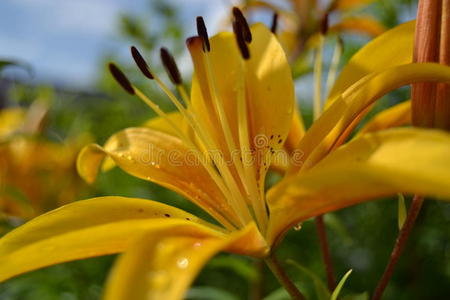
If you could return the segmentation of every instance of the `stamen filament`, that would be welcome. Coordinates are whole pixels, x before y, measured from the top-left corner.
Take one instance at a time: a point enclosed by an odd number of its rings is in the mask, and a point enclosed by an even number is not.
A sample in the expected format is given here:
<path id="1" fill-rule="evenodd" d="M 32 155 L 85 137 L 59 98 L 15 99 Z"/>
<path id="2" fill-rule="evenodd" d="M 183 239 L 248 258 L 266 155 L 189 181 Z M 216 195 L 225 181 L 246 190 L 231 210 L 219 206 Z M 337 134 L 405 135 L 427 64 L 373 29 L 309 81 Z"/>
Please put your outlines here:
<path id="1" fill-rule="evenodd" d="M 186 90 L 183 85 L 177 85 L 176 88 L 180 95 L 188 110 L 191 105 L 190 97 L 188 95 L 186 91 Z"/>
<path id="2" fill-rule="evenodd" d="M 210 155 L 215 164 L 218 168 L 224 180 L 227 182 L 227 186 L 231 189 L 232 195 L 228 198 L 231 206 L 234 207 L 235 211 L 241 219 L 242 225 L 244 226 L 250 222 L 252 218 L 244 201 L 240 201 L 234 197 L 241 194 L 240 191 L 232 176 L 228 166 L 220 159 L 219 159 L 214 155 Z M 169 98 L 186 119 L 191 127 L 198 135 L 200 139 L 207 149 L 217 149 L 214 144 L 213 139 L 208 135 L 205 132 L 190 112 L 186 110 L 175 96 L 165 84 L 160 80 L 158 76 L 154 75 L 154 79 Z"/>
<path id="3" fill-rule="evenodd" d="M 254 159 L 254 157 L 250 157 L 250 163 L 248 163 L 246 156 L 251 155 L 249 137 L 247 112 L 246 85 L 246 77 L 245 73 L 246 67 L 246 63 L 241 61 L 242 72 L 238 73 L 243 75 L 241 82 L 241 86 L 238 87 L 238 124 L 240 148 L 241 152 L 243 155 L 243 166 L 247 180 L 247 184 L 250 188 L 250 198 L 257 222 L 262 233 L 265 234 L 268 218 L 266 211 L 264 199 L 259 192 L 257 188 L 256 173 Z"/>
<path id="4" fill-rule="evenodd" d="M 165 112 L 160 109 L 158 105 L 148 98 L 147 96 L 134 86 L 133 87 L 136 95 L 172 127 L 176 131 L 179 138 L 192 150 L 194 154 L 202 153 L 191 141 L 173 121 L 169 118 Z M 197 157 L 201 164 L 207 171 L 213 180 L 217 185 L 227 199 L 230 195 L 230 191 L 229 191 L 219 175 L 217 173 L 212 167 L 212 166 L 204 162 L 204 161 L 201 157 Z M 229 216 L 231 220 L 227 220 L 227 219 L 219 214 L 223 212 L 213 210 L 209 210 L 208 213 L 218 218 L 217 220 L 223 224 L 227 229 L 232 230 L 231 226 L 239 228 L 235 223 L 231 221 L 234 219 Z"/>
<path id="5" fill-rule="evenodd" d="M 208 84 L 212 98 L 214 107 L 217 113 L 224 135 L 228 150 L 231 157 L 237 148 L 231 133 L 231 129 L 229 125 L 229 121 L 226 116 L 223 104 L 222 99 L 221 100 L 217 91 L 217 86 L 212 73 L 211 63 L 208 54 L 203 55 L 205 59 L 207 82 L 210 84 Z M 236 166 L 239 175 L 244 188 L 247 188 L 246 181 L 246 177 L 243 173 L 243 163 L 239 160 L 234 162 Z M 249 191 L 247 189 L 246 192 L 248 195 Z"/>
<path id="6" fill-rule="evenodd" d="M 316 51 L 314 66 L 314 95 L 313 118 L 314 120 L 318 119 L 322 112 L 322 101 L 321 96 L 322 82 L 322 62 L 324 42 L 324 35 L 320 34 L 319 37 L 319 44 Z"/>
<path id="7" fill-rule="evenodd" d="M 333 52 L 333 54 L 330 67 L 328 73 L 326 85 L 326 92 L 328 95 L 335 81 L 339 64 L 343 49 L 343 44 L 340 38 L 338 37 L 335 48 Z"/>

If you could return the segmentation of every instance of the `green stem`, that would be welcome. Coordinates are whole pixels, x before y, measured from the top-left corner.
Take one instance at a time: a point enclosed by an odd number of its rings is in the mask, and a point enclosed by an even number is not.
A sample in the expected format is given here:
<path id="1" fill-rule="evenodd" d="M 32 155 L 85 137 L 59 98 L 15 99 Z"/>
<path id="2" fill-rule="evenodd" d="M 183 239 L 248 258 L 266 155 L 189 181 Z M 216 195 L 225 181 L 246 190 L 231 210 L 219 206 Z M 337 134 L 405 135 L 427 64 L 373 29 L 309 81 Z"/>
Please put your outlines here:
<path id="1" fill-rule="evenodd" d="M 263 289 L 263 282 L 264 278 L 263 277 L 264 265 L 264 261 L 261 259 L 256 259 L 254 263 L 254 266 L 256 270 L 256 278 L 254 278 L 251 282 L 249 299 L 255 300 L 259 300 L 262 299 L 263 292 L 262 287 Z"/>
<path id="2" fill-rule="evenodd" d="M 383 293 L 390 279 L 393 274 L 395 267 L 402 253 L 418 215 L 421 209 L 424 199 L 422 196 L 415 195 L 410 208 L 408 212 L 406 220 L 400 231 L 395 244 L 388 263 L 382 276 L 378 283 L 371 300 L 377 300 L 381 299 Z"/>
<path id="3" fill-rule="evenodd" d="M 304 296 L 289 278 L 287 274 L 280 264 L 278 260 L 273 253 L 272 255 L 265 259 L 265 261 L 268 266 L 280 283 L 286 290 L 294 300 L 304 300 L 305 298 Z"/>

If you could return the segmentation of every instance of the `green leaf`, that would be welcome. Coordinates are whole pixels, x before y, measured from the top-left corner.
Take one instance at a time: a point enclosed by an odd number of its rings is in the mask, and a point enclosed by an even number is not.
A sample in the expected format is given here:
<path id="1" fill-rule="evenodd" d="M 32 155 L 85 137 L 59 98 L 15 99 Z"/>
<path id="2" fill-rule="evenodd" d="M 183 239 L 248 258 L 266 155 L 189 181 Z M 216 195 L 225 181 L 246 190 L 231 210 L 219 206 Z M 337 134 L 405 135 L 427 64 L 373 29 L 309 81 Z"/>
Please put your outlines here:
<path id="1" fill-rule="evenodd" d="M 349 244 L 349 245 L 354 243 L 354 240 L 350 233 L 343 223 L 341 222 L 340 218 L 335 215 L 336 214 L 329 213 L 325 215 L 324 216 L 324 220 L 326 225 L 334 231 L 344 243 Z"/>
<path id="2" fill-rule="evenodd" d="M 291 298 L 285 288 L 281 287 L 282 288 L 277 289 L 269 294 L 268 296 L 264 297 L 264 300 L 287 300 L 291 299 Z"/>
<path id="3" fill-rule="evenodd" d="M 361 293 L 353 294 L 349 294 L 341 298 L 343 300 L 369 300 L 369 293 L 367 292 L 363 292 Z"/>
<path id="4" fill-rule="evenodd" d="M 30 76 L 32 76 L 33 72 L 32 68 L 27 64 L 19 61 L 9 60 L 4 60 L 0 59 L 0 72 L 6 67 L 10 66 L 14 66 L 23 68 L 26 72 L 27 71 Z"/>
<path id="5" fill-rule="evenodd" d="M 316 293 L 318 299 L 320 300 L 324 300 L 329 299 L 330 295 L 330 294 L 327 287 L 320 277 L 310 270 L 304 266 L 293 260 L 289 259 L 286 262 L 296 267 L 297 268 L 308 277 L 312 279 Z"/>
<path id="6" fill-rule="evenodd" d="M 336 300 L 339 294 L 347 279 L 352 272 L 352 269 L 350 269 L 343 277 L 340 281 L 335 289 L 332 294 L 330 300 Z"/>
<path id="7" fill-rule="evenodd" d="M 402 228 L 405 221 L 407 212 L 406 211 L 405 199 L 403 195 L 404 194 L 399 193 L 398 196 L 398 224 L 399 230 Z"/>
<path id="8" fill-rule="evenodd" d="M 190 288 L 185 298 L 185 299 L 208 300 L 212 299 L 221 300 L 237 300 L 238 298 L 230 293 L 221 289 L 213 287 L 205 286 L 197 286 L 199 287 L 194 287 Z"/>
<path id="9" fill-rule="evenodd" d="M 208 266 L 214 268 L 226 268 L 234 272 L 244 278 L 248 280 L 252 280 L 256 279 L 258 275 L 257 272 L 251 263 L 247 260 L 240 258 L 232 256 L 218 256 L 209 262 Z"/>

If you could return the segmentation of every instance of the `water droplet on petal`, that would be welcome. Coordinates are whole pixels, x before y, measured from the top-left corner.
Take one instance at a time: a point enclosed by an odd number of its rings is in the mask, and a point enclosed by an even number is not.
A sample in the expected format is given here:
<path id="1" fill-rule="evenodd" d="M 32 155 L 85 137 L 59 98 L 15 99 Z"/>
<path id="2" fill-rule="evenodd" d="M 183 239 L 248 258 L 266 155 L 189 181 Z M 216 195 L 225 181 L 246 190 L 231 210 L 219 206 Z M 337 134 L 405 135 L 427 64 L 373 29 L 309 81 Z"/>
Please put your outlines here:
<path id="1" fill-rule="evenodd" d="M 295 231 L 298 231 L 302 229 L 302 224 L 304 223 L 299 223 L 293 227 Z"/>
<path id="2" fill-rule="evenodd" d="M 188 267 L 189 263 L 189 262 L 188 258 L 184 257 L 182 258 L 181 258 L 177 260 L 177 264 L 178 268 L 182 269 L 186 269 Z"/>

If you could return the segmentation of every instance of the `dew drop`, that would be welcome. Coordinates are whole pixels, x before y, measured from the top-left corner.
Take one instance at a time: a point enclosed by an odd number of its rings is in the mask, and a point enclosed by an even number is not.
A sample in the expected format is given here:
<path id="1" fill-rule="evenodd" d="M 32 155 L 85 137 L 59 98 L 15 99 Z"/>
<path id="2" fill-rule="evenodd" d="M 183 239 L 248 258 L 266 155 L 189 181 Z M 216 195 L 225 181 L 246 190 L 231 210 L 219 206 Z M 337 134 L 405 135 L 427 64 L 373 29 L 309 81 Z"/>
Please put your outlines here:
<path id="1" fill-rule="evenodd" d="M 177 260 L 177 264 L 178 268 L 182 269 L 186 269 L 188 267 L 189 263 L 189 262 L 188 258 L 184 257 L 182 258 L 181 258 Z"/>
<path id="2" fill-rule="evenodd" d="M 302 224 L 304 223 L 299 223 L 293 227 L 295 231 L 298 231 L 302 229 Z"/>

